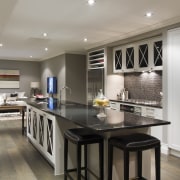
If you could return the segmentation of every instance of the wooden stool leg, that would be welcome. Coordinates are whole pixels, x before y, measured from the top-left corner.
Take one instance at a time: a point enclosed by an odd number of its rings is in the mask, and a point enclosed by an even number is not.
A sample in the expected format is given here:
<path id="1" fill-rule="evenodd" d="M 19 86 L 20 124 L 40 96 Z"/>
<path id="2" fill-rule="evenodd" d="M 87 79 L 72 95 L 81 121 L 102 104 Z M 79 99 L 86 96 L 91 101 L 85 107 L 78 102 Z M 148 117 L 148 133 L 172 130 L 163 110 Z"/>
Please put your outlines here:
<path id="1" fill-rule="evenodd" d="M 137 151 L 137 164 L 138 174 L 138 178 L 142 178 L 142 151 Z"/>
<path id="2" fill-rule="evenodd" d="M 124 150 L 124 180 L 129 180 L 129 151 Z"/>
<path id="3" fill-rule="evenodd" d="M 112 176 L 113 162 L 113 147 L 109 142 L 108 145 L 108 180 L 112 180 Z"/>
<path id="4" fill-rule="evenodd" d="M 78 144 L 77 147 L 77 180 L 81 180 L 81 145 Z"/>
<path id="5" fill-rule="evenodd" d="M 65 137 L 64 140 L 64 180 L 67 180 L 67 175 L 68 161 L 68 141 Z"/>
<path id="6" fill-rule="evenodd" d="M 155 163 L 156 171 L 155 169 L 156 173 L 156 180 L 160 180 L 161 178 L 160 173 L 161 175 L 160 166 L 161 161 L 160 163 L 161 157 L 160 148 L 160 144 L 159 146 L 155 148 Z"/>
<path id="7" fill-rule="evenodd" d="M 84 145 L 84 160 L 85 174 L 85 180 L 87 180 L 87 145 Z"/>
<path id="8" fill-rule="evenodd" d="M 104 180 L 104 142 L 103 141 L 99 143 L 99 166 L 100 176 L 100 180 Z"/>

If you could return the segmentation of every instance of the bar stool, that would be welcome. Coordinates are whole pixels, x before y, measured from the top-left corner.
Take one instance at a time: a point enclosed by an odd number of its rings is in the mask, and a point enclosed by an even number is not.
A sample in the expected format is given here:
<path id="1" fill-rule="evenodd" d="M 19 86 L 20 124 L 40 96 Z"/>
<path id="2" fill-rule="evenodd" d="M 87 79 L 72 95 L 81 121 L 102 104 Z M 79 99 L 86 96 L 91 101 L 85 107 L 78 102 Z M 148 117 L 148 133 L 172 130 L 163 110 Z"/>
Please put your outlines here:
<path id="1" fill-rule="evenodd" d="M 144 176 L 143 178 L 142 175 L 142 151 L 147 150 L 153 148 L 155 149 L 155 156 L 156 176 L 156 180 L 160 180 L 160 141 L 156 138 L 152 136 L 145 134 L 138 133 L 129 135 L 124 135 L 122 136 L 109 138 L 108 143 L 108 180 L 112 180 L 112 175 L 113 155 L 113 147 L 115 147 L 120 149 L 123 151 L 124 159 L 124 180 L 129 180 L 129 153 L 132 152 L 136 152 L 137 154 L 137 173 L 138 177 L 135 179 L 145 180 Z"/>
<path id="2" fill-rule="evenodd" d="M 70 174 L 70 172 L 76 171 L 77 173 L 77 180 L 81 180 L 81 176 L 85 178 L 87 180 L 87 172 L 88 172 L 97 178 L 97 176 L 88 168 L 87 155 L 88 147 L 87 145 L 91 144 L 95 144 L 95 143 L 99 144 L 99 179 L 102 180 L 104 179 L 104 140 L 102 136 L 92 133 L 93 132 L 89 130 L 84 128 L 78 128 L 74 129 L 70 129 L 66 131 L 65 130 L 64 137 L 64 180 L 67 180 L 67 176 L 68 177 L 71 179 L 73 179 Z M 77 151 L 76 157 L 77 161 L 77 168 L 72 169 L 68 169 L 68 140 L 72 143 L 76 145 Z M 84 167 L 81 166 L 81 148 L 83 144 L 84 146 Z M 85 172 L 84 176 L 82 176 L 81 171 L 82 170 L 86 171 Z"/>

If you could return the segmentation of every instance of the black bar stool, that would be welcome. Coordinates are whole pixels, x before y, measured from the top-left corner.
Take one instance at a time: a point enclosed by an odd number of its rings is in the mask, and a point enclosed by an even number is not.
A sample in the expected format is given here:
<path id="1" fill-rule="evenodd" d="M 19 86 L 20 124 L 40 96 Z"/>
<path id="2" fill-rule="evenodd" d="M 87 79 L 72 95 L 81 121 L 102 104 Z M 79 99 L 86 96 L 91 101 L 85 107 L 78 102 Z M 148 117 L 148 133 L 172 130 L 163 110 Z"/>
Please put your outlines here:
<path id="1" fill-rule="evenodd" d="M 142 152 L 143 150 L 147 150 L 153 148 L 155 149 L 155 156 L 156 176 L 156 180 L 160 180 L 160 141 L 156 138 L 152 136 L 145 134 L 136 133 L 136 134 L 127 135 L 123 135 L 123 136 L 109 138 L 108 143 L 108 180 L 112 180 L 112 175 L 113 155 L 113 147 L 119 148 L 119 149 L 123 150 L 124 156 L 124 180 L 129 180 L 129 153 L 132 152 L 137 152 L 137 171 L 138 169 L 137 176 L 139 176 L 135 179 L 145 180 L 144 176 L 143 178 L 142 175 Z"/>
<path id="2" fill-rule="evenodd" d="M 99 144 L 99 179 L 102 180 L 104 179 L 104 140 L 102 136 L 92 133 L 93 132 L 89 130 L 84 128 L 77 128 L 75 129 L 71 129 L 67 130 L 64 134 L 64 180 L 67 180 L 67 176 L 68 177 L 71 179 L 73 179 L 70 174 L 70 172 L 76 171 L 77 173 L 77 180 L 81 180 L 81 176 L 87 180 L 87 171 L 95 177 L 98 178 L 88 167 L 87 156 L 87 154 L 88 146 L 86 145 L 98 143 Z M 72 169 L 68 169 L 68 139 L 71 143 L 76 144 L 77 150 L 76 159 L 77 157 L 77 168 Z M 81 166 L 81 146 L 84 145 L 84 167 Z M 86 171 L 84 176 L 82 176 L 81 171 L 82 170 Z"/>

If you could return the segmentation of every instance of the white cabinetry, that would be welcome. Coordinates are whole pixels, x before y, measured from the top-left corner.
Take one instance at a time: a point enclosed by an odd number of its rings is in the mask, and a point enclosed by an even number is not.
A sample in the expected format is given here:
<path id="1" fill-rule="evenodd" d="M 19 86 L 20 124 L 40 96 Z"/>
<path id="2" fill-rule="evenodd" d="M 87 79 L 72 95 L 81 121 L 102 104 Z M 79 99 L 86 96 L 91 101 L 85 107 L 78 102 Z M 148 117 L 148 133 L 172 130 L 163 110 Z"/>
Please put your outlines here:
<path id="1" fill-rule="evenodd" d="M 149 39 L 142 41 L 137 42 L 132 44 L 128 44 L 124 46 L 121 46 L 113 48 L 113 72 L 116 73 L 131 72 L 135 71 L 139 72 L 153 70 L 162 70 L 163 61 L 162 56 L 162 48 L 163 46 L 161 37 L 157 37 L 155 38 Z"/>
<path id="2" fill-rule="evenodd" d="M 56 120 L 55 116 L 51 115 L 40 110 L 36 108 L 29 105 L 27 105 L 27 136 L 31 142 L 41 153 L 54 167 L 55 170 L 55 174 L 59 174 L 59 166 L 58 157 L 60 160 L 59 155 L 59 151 L 58 153 L 57 149 L 59 145 L 58 140 L 57 142 L 56 131 L 57 127 Z"/>
<path id="3" fill-rule="evenodd" d="M 137 58 L 137 46 L 134 44 L 130 44 L 125 46 L 120 46 L 113 49 L 113 72 L 115 73 L 130 72 L 135 71 L 135 69 L 137 66 L 137 61 L 135 61 Z"/>
<path id="4" fill-rule="evenodd" d="M 150 69 L 150 52 L 151 50 L 149 48 L 150 45 L 149 40 L 145 40 L 147 41 L 143 41 L 137 44 L 138 48 L 138 66 L 136 70 L 137 71 L 146 71 Z"/>
<path id="5" fill-rule="evenodd" d="M 116 110 L 120 111 L 120 103 L 118 102 L 110 101 L 110 108 Z"/>
<path id="6" fill-rule="evenodd" d="M 113 72 L 115 73 L 119 73 L 124 72 L 124 66 L 125 64 L 124 59 L 125 61 L 124 54 L 125 56 L 124 50 L 126 50 L 122 47 L 117 47 L 113 49 Z"/>
<path id="7" fill-rule="evenodd" d="M 147 106 L 143 105 L 131 104 L 127 102 L 122 102 L 110 101 L 110 108 L 116 110 L 120 111 L 121 109 L 121 104 L 124 105 L 126 105 L 134 107 L 134 113 L 138 114 L 145 117 L 153 118 L 163 120 L 163 109 L 161 108 Z"/>
<path id="8" fill-rule="evenodd" d="M 168 76 L 167 83 L 167 87 L 168 107 L 167 105 L 168 113 L 168 121 L 171 121 L 171 125 L 169 127 L 169 147 L 175 150 L 180 151 L 180 140 L 179 136 L 180 128 L 180 94 L 179 96 L 180 90 L 180 79 L 179 81 L 180 73 L 180 28 L 176 28 L 178 29 L 173 29 L 168 31 L 167 36 L 167 48 L 168 52 L 167 63 L 167 72 Z"/>
<path id="9" fill-rule="evenodd" d="M 151 62 L 151 66 L 152 70 L 162 70 L 163 68 L 163 55 L 162 57 L 163 53 L 163 42 L 161 37 L 156 37 L 158 38 L 154 38 L 152 39 L 150 44 L 151 44 L 150 52 L 151 50 L 153 53 L 151 58 L 154 60 L 150 61 Z"/>
<path id="10" fill-rule="evenodd" d="M 95 51 L 88 52 L 88 67 L 89 71 L 91 69 L 99 69 L 104 68 L 105 64 L 105 49 L 99 49 L 97 50 L 93 50 Z"/>

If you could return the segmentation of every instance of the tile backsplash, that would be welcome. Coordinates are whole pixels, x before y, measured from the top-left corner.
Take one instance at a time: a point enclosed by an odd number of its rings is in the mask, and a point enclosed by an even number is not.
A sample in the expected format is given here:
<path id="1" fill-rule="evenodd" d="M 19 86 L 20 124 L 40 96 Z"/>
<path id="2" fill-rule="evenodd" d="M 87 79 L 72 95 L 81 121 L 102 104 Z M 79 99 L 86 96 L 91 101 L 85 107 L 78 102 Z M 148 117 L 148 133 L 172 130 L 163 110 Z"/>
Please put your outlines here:
<path id="1" fill-rule="evenodd" d="M 149 72 L 141 73 L 140 72 L 126 73 L 124 75 L 124 85 L 125 89 L 129 91 L 129 99 L 140 99 L 153 100 L 160 101 L 161 99 L 160 93 L 162 90 L 162 71 L 154 71 L 156 72 L 147 73 Z"/>

